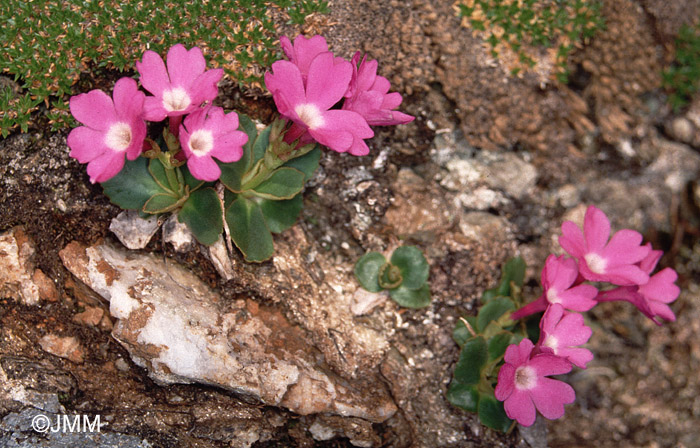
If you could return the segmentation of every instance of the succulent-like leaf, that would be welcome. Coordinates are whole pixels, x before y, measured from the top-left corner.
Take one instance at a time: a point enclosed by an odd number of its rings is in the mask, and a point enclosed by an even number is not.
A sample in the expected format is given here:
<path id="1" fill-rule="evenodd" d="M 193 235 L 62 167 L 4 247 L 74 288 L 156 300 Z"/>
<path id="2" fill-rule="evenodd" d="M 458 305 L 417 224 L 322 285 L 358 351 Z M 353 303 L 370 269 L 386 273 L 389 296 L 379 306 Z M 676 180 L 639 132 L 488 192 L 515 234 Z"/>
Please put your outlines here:
<path id="1" fill-rule="evenodd" d="M 304 173 L 294 168 L 283 167 L 276 170 L 264 181 L 254 189 L 254 194 L 265 199 L 278 200 L 292 199 L 295 196 L 303 189 Z"/>
<path id="2" fill-rule="evenodd" d="M 406 288 L 402 285 L 395 289 L 390 290 L 390 297 L 400 305 L 409 308 L 422 308 L 428 306 L 430 303 L 431 298 L 429 285 L 425 282 L 421 288 L 414 290 Z"/>
<path id="3" fill-rule="evenodd" d="M 216 192 L 213 188 L 203 188 L 191 193 L 188 199 L 186 200 L 178 214 L 178 221 L 186 224 L 192 233 L 199 242 L 205 245 L 212 245 L 218 240 L 219 236 L 223 231 L 223 212 L 219 198 Z"/>
<path id="4" fill-rule="evenodd" d="M 133 161 L 126 160 L 124 167 L 116 176 L 101 184 L 106 195 L 110 198 L 111 202 L 117 205 L 123 209 L 133 209 L 142 210 L 147 201 L 154 195 L 162 193 L 168 193 L 168 191 L 159 186 L 150 173 L 148 169 L 148 159 L 140 157 Z"/>
<path id="5" fill-rule="evenodd" d="M 304 173 L 304 183 L 310 179 L 317 168 L 318 168 L 321 155 L 321 151 L 317 144 L 316 147 L 306 154 L 300 157 L 292 159 L 284 164 L 284 166 L 294 168 Z"/>
<path id="6" fill-rule="evenodd" d="M 386 264 L 386 259 L 380 252 L 368 252 L 359 259 L 355 265 L 354 272 L 357 279 L 360 284 L 365 290 L 376 293 L 382 291 L 382 289 L 378 281 L 380 268 Z"/>
<path id="7" fill-rule="evenodd" d="M 478 331 L 484 331 L 491 321 L 497 320 L 507 312 L 515 309 L 514 303 L 508 297 L 497 297 L 488 302 L 480 308 L 477 318 Z"/>
<path id="8" fill-rule="evenodd" d="M 477 336 L 468 340 L 463 347 L 458 361 L 455 367 L 454 376 L 454 380 L 463 385 L 476 385 L 480 382 L 482 370 L 487 362 L 488 356 L 487 344 L 483 337 Z"/>
<path id="9" fill-rule="evenodd" d="M 491 337 L 488 341 L 488 348 L 489 360 L 492 361 L 504 355 L 507 348 L 511 343 L 513 336 L 511 332 L 503 331 L 498 333 Z"/>
<path id="10" fill-rule="evenodd" d="M 180 198 L 169 193 L 160 193 L 151 197 L 146 203 L 143 208 L 143 212 L 151 214 L 159 214 L 171 211 L 178 207 L 186 198 Z"/>
<path id="11" fill-rule="evenodd" d="M 487 392 L 481 391 L 479 395 L 478 406 L 478 412 L 481 423 L 490 428 L 504 432 L 506 432 L 512 424 L 512 420 L 508 418 L 503 407 L 503 403 L 497 400 L 491 391 Z"/>
<path id="12" fill-rule="evenodd" d="M 280 233 L 294 225 L 303 207 L 303 199 L 301 194 L 298 194 L 291 199 L 285 200 L 269 200 L 265 199 L 261 200 L 259 204 L 269 230 L 274 233 Z"/>
<path id="13" fill-rule="evenodd" d="M 457 381 L 452 381 L 448 390 L 447 395 L 448 401 L 452 404 L 460 408 L 470 412 L 477 412 L 478 408 L 479 394 L 475 385 L 467 385 L 460 383 Z"/>
<path id="14" fill-rule="evenodd" d="M 268 259 L 273 255 L 274 249 L 273 240 L 270 231 L 267 227 L 263 213 L 258 203 L 243 196 L 239 195 L 226 210 L 226 220 L 231 234 L 231 238 L 234 243 L 243 254 L 246 261 L 253 262 L 262 262 Z"/>
<path id="15" fill-rule="evenodd" d="M 150 159 L 148 166 L 148 170 L 154 179 L 159 185 L 159 186 L 165 190 L 171 191 L 174 193 L 178 191 L 177 185 L 173 186 L 169 180 L 164 167 L 161 161 L 157 159 Z"/>
<path id="16" fill-rule="evenodd" d="M 422 252 L 416 246 L 401 246 L 394 251 L 389 262 L 398 267 L 403 278 L 402 287 L 411 290 L 416 290 L 422 287 L 427 281 L 429 274 L 429 266 Z"/>
<path id="17" fill-rule="evenodd" d="M 467 340 L 468 340 L 473 336 L 464 323 L 461 318 L 459 319 L 453 331 L 453 338 L 457 344 L 461 347 L 463 347 Z M 469 323 L 474 331 L 478 328 L 477 325 L 475 316 L 464 316 L 463 318 Z"/>

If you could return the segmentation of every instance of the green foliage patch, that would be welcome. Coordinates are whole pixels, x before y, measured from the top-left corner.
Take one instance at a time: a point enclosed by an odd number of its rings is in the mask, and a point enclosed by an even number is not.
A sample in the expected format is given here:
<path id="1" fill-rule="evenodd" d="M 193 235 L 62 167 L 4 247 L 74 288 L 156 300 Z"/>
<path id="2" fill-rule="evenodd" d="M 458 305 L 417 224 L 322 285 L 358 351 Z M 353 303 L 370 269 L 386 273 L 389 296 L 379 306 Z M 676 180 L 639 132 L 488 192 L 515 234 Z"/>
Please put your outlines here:
<path id="1" fill-rule="evenodd" d="M 279 26 L 284 23 L 302 25 L 310 14 L 327 12 L 328 1 L 318 0 L 253 0 L 205 1 L 166 0 L 124 2 L 109 2 L 101 0 L 8 0 L 0 3 L 0 40 L 3 44 L 0 54 L 0 72 L 18 82 L 23 90 L 19 93 L 10 88 L 0 88 L 0 133 L 6 137 L 14 127 L 26 132 L 32 120 L 31 114 L 43 103 L 46 107 L 49 121 L 55 128 L 76 124 L 71 121 L 67 101 L 68 95 L 79 93 L 74 87 L 83 73 L 93 73 L 100 68 L 122 71 L 133 69 L 134 61 L 139 60 L 145 50 L 150 49 L 162 55 L 174 44 L 181 43 L 187 47 L 200 46 L 212 65 L 223 68 L 228 75 L 239 82 L 259 87 L 264 72 L 278 56 L 277 43 Z"/>
<path id="2" fill-rule="evenodd" d="M 593 36 L 604 24 L 600 10 L 602 4 L 598 0 L 460 0 L 456 4 L 459 14 L 463 19 L 463 25 L 484 33 L 493 57 L 498 57 L 507 52 L 514 54 L 515 58 L 507 64 L 513 76 L 536 65 L 537 49 L 548 48 L 556 68 L 557 80 L 567 82 L 567 59 L 570 53 L 579 42 Z"/>
<path id="3" fill-rule="evenodd" d="M 677 112 L 689 102 L 691 98 L 700 88 L 700 22 L 694 26 L 685 25 L 681 28 L 679 34 L 676 39 L 675 46 L 676 54 L 674 63 L 662 74 L 664 87 L 670 91 L 669 101 L 675 112 Z"/>

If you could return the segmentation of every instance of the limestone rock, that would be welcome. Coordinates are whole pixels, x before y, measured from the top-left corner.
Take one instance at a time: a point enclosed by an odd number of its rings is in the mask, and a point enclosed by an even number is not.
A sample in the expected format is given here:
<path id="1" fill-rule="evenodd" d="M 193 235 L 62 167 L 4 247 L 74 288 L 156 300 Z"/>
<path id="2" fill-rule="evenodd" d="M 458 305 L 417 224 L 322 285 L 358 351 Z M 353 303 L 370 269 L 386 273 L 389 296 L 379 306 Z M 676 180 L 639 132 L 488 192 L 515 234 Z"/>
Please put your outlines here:
<path id="1" fill-rule="evenodd" d="M 147 369 L 151 378 L 162 384 L 197 382 L 217 386 L 256 398 L 266 404 L 285 407 L 302 415 L 323 412 L 361 418 L 374 422 L 384 421 L 396 412 L 396 406 L 379 381 L 366 372 L 355 380 L 340 377 L 329 369 L 318 350 L 310 342 L 302 329 L 293 325 L 277 309 L 261 306 L 251 300 L 240 299 L 228 304 L 193 274 L 182 267 L 149 254 L 135 254 L 104 244 L 86 247 L 74 242 L 59 253 L 67 269 L 110 302 L 110 313 L 118 319 L 112 334 L 129 352 L 134 362 Z M 284 263 L 276 257 L 275 263 Z"/>
<path id="2" fill-rule="evenodd" d="M 158 219 L 155 215 L 146 219 L 141 218 L 136 210 L 125 210 L 115 217 L 110 224 L 110 229 L 127 248 L 132 249 L 144 249 L 150 240 L 160 227 L 160 223 Z"/>
<path id="3" fill-rule="evenodd" d="M 41 338 L 39 342 L 40 345 L 43 350 L 52 354 L 69 360 L 76 363 L 82 363 L 84 359 L 84 351 L 78 339 L 74 336 L 62 337 L 54 334 L 50 334 Z"/>
<path id="4" fill-rule="evenodd" d="M 14 298 L 27 305 L 37 305 L 41 299 L 53 301 L 58 300 L 58 293 L 54 284 L 41 270 L 35 268 L 33 260 L 35 252 L 34 244 L 25 233 L 21 226 L 10 229 L 7 233 L 0 234 L 0 293 Z"/>

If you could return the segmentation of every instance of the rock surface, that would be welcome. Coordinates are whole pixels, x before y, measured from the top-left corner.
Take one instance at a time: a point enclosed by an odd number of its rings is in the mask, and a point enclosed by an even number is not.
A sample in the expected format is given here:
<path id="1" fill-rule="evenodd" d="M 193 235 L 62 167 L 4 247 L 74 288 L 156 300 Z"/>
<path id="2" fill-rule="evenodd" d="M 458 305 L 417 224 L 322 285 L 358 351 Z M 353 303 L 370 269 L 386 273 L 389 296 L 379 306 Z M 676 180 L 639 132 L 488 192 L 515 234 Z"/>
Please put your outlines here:
<path id="1" fill-rule="evenodd" d="M 169 263 L 150 255 L 134 255 L 105 244 L 87 247 L 73 242 L 60 253 L 64 263 L 71 272 L 110 302 L 110 313 L 118 319 L 112 334 L 130 353 L 135 363 L 146 368 L 153 379 L 162 384 L 197 382 L 221 387 L 256 398 L 269 405 L 282 406 L 302 415 L 324 412 L 382 422 L 396 413 L 396 407 L 378 379 L 367 372 L 358 380 L 343 379 L 330 372 L 319 353 L 306 347 L 309 343 L 303 331 L 292 325 L 279 312 L 242 299 L 227 303 L 195 276 L 177 264 Z"/>
<path id="2" fill-rule="evenodd" d="M 25 233 L 23 227 L 16 227 L 0 235 L 0 294 L 14 298 L 27 305 L 37 305 L 41 299 L 55 302 L 58 298 L 58 293 L 54 284 L 42 271 L 34 266 L 34 255 L 36 251 L 34 244 Z"/>

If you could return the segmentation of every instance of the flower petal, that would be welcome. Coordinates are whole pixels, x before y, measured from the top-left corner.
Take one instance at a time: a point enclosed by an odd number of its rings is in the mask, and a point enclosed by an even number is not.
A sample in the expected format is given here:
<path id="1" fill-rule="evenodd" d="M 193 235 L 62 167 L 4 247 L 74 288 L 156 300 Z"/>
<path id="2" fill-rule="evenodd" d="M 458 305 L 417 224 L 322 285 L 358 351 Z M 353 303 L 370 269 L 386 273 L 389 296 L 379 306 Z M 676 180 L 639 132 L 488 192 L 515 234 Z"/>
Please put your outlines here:
<path id="1" fill-rule="evenodd" d="M 107 181 L 120 172 L 124 164 L 124 153 L 111 151 L 108 150 L 98 157 L 88 163 L 87 172 L 90 177 L 90 181 L 93 183 L 99 182 L 99 183 Z"/>
<path id="2" fill-rule="evenodd" d="M 535 404 L 533 402 L 529 394 L 526 392 L 516 390 L 504 401 L 504 409 L 509 418 L 516 420 L 520 424 L 524 426 L 530 426 L 535 422 L 536 416 Z"/>
<path id="3" fill-rule="evenodd" d="M 67 138 L 67 144 L 71 150 L 69 155 L 77 160 L 81 163 L 87 163 L 101 156 L 106 151 L 110 151 L 104 143 L 105 133 L 83 126 L 72 129 Z"/>
<path id="4" fill-rule="evenodd" d="M 71 113 L 75 119 L 92 129 L 106 131 L 112 123 L 118 120 L 112 99 L 104 92 L 99 90 L 93 90 L 89 92 L 71 97 L 69 104 Z"/>
<path id="5" fill-rule="evenodd" d="M 628 229 L 624 229 L 615 233 L 601 254 L 611 264 L 630 264 L 637 263 L 645 259 L 649 254 L 650 250 L 650 246 L 641 246 L 642 239 L 642 235 L 638 232 Z"/>
<path id="6" fill-rule="evenodd" d="M 572 387 L 564 382 L 547 378 L 540 378 L 535 389 L 532 390 L 530 395 L 538 411 L 547 419 L 557 419 L 564 415 L 564 404 L 574 403 L 575 399 L 575 393 Z"/>
<path id="7" fill-rule="evenodd" d="M 610 223 L 606 215 L 600 210 L 594 206 L 589 206 L 584 217 L 584 233 L 586 242 L 587 252 L 592 252 L 597 253 L 603 249 L 608 241 L 610 234 Z"/>
<path id="8" fill-rule="evenodd" d="M 209 156 L 200 157 L 190 156 L 187 160 L 187 165 L 190 172 L 196 179 L 212 182 L 218 180 L 221 175 L 221 170 L 213 159 Z"/>
<path id="9" fill-rule="evenodd" d="M 192 83 L 189 89 L 189 91 L 192 103 L 195 107 L 199 107 L 203 103 L 207 101 L 213 101 L 218 95 L 218 83 L 221 79 L 224 73 L 223 69 L 211 69 L 198 76 Z"/>
<path id="10" fill-rule="evenodd" d="M 537 354 L 529 360 L 528 365 L 536 369 L 538 377 L 541 377 L 551 375 L 557 375 L 567 373 L 571 370 L 572 366 L 567 360 L 558 356 L 547 354 Z"/>
<path id="11" fill-rule="evenodd" d="M 148 50 L 143 55 L 142 62 L 136 61 L 136 68 L 140 75 L 140 83 L 146 90 L 157 97 L 161 97 L 164 90 L 170 88 L 170 82 L 164 61 L 155 51 Z"/>
<path id="12" fill-rule="evenodd" d="M 514 381 L 516 368 L 512 365 L 507 363 L 502 365 L 499 371 L 497 382 L 494 392 L 495 397 L 500 401 L 505 401 L 513 392 L 515 387 L 515 383 Z"/>
<path id="13" fill-rule="evenodd" d="M 320 54 L 314 58 L 309 68 L 309 72 L 306 87 L 306 97 L 307 101 L 314 104 L 321 110 L 328 110 L 341 99 L 348 88 L 352 73 L 352 65 L 346 61 L 340 61 L 334 57 L 332 53 L 329 52 Z"/>
<path id="14" fill-rule="evenodd" d="M 583 233 L 577 225 L 571 221 L 567 221 L 562 224 L 562 234 L 558 239 L 560 246 L 571 256 L 577 258 L 583 257 L 586 253 L 585 241 Z"/>
<path id="15" fill-rule="evenodd" d="M 272 94 L 279 113 L 289 118 L 298 118 L 293 110 L 297 105 L 306 103 L 306 97 L 303 80 L 298 67 L 288 61 L 276 61 L 272 66 L 272 72 L 265 73 L 265 85 Z"/>
<path id="16" fill-rule="evenodd" d="M 180 86 L 186 88 L 193 84 L 194 80 L 206 70 L 206 63 L 201 49 L 197 47 L 193 47 L 188 51 L 184 45 L 180 44 L 176 44 L 169 49 L 167 56 L 167 69 L 171 85 L 174 87 Z"/>

